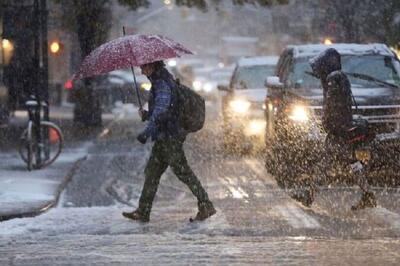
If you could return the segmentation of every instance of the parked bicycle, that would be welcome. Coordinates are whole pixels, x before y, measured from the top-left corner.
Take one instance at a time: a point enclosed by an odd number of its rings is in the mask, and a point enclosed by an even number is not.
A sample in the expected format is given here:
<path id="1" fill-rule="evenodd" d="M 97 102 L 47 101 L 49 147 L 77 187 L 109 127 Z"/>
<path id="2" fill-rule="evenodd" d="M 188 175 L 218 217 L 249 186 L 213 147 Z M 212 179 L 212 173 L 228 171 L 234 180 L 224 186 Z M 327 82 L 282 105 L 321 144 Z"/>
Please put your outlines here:
<path id="1" fill-rule="evenodd" d="M 63 136 L 60 128 L 55 124 L 49 121 L 43 121 L 43 111 L 48 107 L 46 103 L 38 100 L 34 98 L 29 99 L 25 104 L 29 117 L 27 127 L 23 132 L 20 139 L 19 152 L 22 159 L 27 165 L 29 171 L 46 167 L 55 161 L 62 151 L 63 145 Z"/>

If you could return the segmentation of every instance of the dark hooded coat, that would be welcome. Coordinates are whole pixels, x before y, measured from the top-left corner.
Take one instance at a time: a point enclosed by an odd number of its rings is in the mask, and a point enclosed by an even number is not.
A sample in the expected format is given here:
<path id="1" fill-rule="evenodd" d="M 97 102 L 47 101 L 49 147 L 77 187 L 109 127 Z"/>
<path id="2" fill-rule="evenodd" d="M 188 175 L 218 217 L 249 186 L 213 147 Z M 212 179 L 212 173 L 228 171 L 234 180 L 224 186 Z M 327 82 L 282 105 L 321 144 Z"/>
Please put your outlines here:
<path id="1" fill-rule="evenodd" d="M 346 131 L 351 127 L 352 119 L 352 99 L 351 86 L 348 78 L 341 70 L 341 61 L 340 54 L 335 49 L 331 48 L 326 50 L 310 60 L 310 62 L 314 75 L 321 79 L 323 90 L 323 112 L 322 123 L 325 130 L 328 134 L 335 138 L 340 138 L 342 139 L 346 137 Z"/>

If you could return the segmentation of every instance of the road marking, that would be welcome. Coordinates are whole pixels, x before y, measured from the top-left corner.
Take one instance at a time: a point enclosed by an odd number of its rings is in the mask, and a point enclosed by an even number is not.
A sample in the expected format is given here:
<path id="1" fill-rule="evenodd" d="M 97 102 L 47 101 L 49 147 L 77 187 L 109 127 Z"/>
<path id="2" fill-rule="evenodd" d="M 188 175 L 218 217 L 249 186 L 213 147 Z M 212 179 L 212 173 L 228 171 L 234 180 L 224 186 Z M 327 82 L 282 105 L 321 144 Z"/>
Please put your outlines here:
<path id="1" fill-rule="evenodd" d="M 298 207 L 296 206 L 284 205 L 283 207 L 282 205 L 274 208 L 286 221 L 286 222 L 294 228 L 298 229 L 303 228 L 313 229 L 321 227 L 318 221 L 306 213 Z"/>
<path id="2" fill-rule="evenodd" d="M 239 199 L 248 198 L 249 196 L 241 187 L 228 177 L 226 177 L 220 180 L 225 185 L 227 186 L 233 197 Z"/>
<path id="3" fill-rule="evenodd" d="M 263 181 L 268 184 L 271 185 L 275 184 L 275 183 L 270 174 L 268 174 L 263 164 L 258 161 L 259 160 L 251 159 L 246 159 L 245 162 L 251 169 L 254 173 L 255 172 L 258 176 L 263 178 Z"/>

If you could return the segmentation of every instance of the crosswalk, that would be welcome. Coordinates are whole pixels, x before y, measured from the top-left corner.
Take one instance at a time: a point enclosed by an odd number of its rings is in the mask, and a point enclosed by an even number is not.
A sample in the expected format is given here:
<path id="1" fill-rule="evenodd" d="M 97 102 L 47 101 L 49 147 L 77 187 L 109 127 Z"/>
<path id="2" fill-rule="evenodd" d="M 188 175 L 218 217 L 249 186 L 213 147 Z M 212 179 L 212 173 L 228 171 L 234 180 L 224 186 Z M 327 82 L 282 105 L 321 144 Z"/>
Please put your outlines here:
<path id="1" fill-rule="evenodd" d="M 306 228 L 307 229 L 311 229 L 320 228 L 321 226 L 319 222 L 314 218 L 311 216 L 307 214 L 300 208 L 296 206 L 289 203 L 285 205 L 276 206 L 275 211 L 280 214 L 283 219 L 291 226 L 296 229 Z"/>
<path id="2" fill-rule="evenodd" d="M 235 174 L 231 173 L 220 176 L 219 180 L 220 184 L 227 192 L 220 200 L 230 201 L 231 199 L 236 200 L 236 208 L 239 209 L 244 205 L 244 210 L 248 210 L 249 216 L 253 216 L 256 212 L 255 221 L 261 214 L 263 219 L 267 220 L 264 224 L 268 224 L 268 219 L 274 220 L 274 229 L 281 227 L 289 227 L 294 230 L 311 229 L 315 229 L 321 231 L 328 231 L 332 233 L 337 221 L 342 221 L 344 225 L 350 227 L 345 230 L 351 231 L 353 226 L 355 232 L 362 229 L 374 231 L 383 231 L 400 233 L 400 214 L 381 206 L 374 209 L 368 209 L 354 213 L 349 210 L 347 205 L 345 210 L 338 213 L 332 213 L 333 205 L 326 209 L 326 206 L 320 206 L 316 202 L 312 208 L 307 208 L 290 198 L 288 194 L 277 185 L 272 176 L 268 174 L 263 166 L 262 162 L 256 159 L 246 159 L 239 162 L 226 161 L 231 168 L 234 165 L 247 169 L 247 175 L 242 172 Z M 332 193 L 331 200 L 334 202 L 338 194 Z M 227 222 L 231 222 L 230 216 L 226 214 Z M 324 196 L 329 197 L 329 192 L 324 191 Z M 223 208 L 219 211 L 228 212 L 230 211 Z"/>

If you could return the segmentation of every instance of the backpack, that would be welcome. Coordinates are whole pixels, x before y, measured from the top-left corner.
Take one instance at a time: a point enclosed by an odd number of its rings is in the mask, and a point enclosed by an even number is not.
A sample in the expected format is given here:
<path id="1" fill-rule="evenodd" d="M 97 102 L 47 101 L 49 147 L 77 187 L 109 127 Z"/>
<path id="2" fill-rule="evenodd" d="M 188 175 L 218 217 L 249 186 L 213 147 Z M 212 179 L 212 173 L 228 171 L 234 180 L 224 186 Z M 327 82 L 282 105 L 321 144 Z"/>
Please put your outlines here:
<path id="1" fill-rule="evenodd" d="M 203 98 L 198 94 L 191 89 L 184 85 L 180 83 L 178 78 L 175 82 L 176 86 L 175 85 L 177 100 L 177 106 L 176 110 L 177 112 L 178 120 L 183 129 L 189 132 L 194 132 L 198 131 L 203 128 L 205 121 L 205 102 Z"/>

